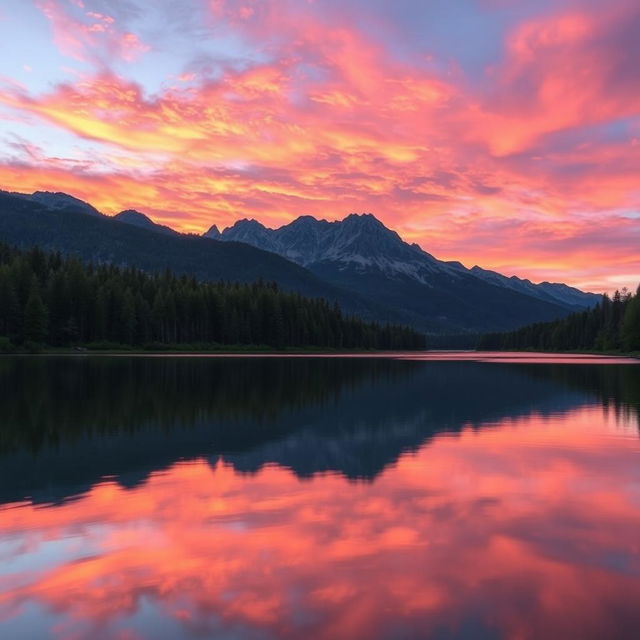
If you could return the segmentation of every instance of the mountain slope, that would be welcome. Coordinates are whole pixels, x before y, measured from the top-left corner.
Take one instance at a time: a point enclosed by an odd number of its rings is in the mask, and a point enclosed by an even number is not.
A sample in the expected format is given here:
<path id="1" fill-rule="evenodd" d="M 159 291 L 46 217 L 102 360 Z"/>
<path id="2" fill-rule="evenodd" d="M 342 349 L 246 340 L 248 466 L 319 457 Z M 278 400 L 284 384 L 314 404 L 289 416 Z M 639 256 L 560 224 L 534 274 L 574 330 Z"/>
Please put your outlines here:
<path id="1" fill-rule="evenodd" d="M 439 261 L 416 245 L 405 243 L 397 233 L 387 228 L 371 214 L 351 214 L 341 221 L 331 222 L 316 219 L 310 216 L 303 216 L 277 229 L 268 229 L 255 220 L 240 220 L 220 234 L 215 226 L 216 238 L 241 241 L 282 255 L 305 266 L 320 262 L 338 262 L 344 265 L 377 266 L 389 275 L 398 274 L 410 275 L 424 284 L 428 283 L 428 274 L 438 273 L 473 275 L 491 284 L 572 309 L 592 307 L 600 301 L 601 296 L 581 291 L 563 284 L 545 282 L 538 284 L 515 276 L 509 277 L 476 266 L 467 270 L 461 263 Z"/>
<path id="2" fill-rule="evenodd" d="M 40 204 L 49 209 L 60 210 L 72 210 L 92 216 L 97 217 L 103 216 L 99 211 L 89 204 L 79 199 L 64 193 L 56 192 L 37 191 L 32 194 L 14 194 L 32 202 Z"/>
<path id="3" fill-rule="evenodd" d="M 241 220 L 223 231 L 219 239 L 240 241 L 277 253 L 305 266 L 331 262 L 339 263 L 345 267 L 366 268 L 377 268 L 388 275 L 409 275 L 426 285 L 430 274 L 441 271 L 451 274 L 456 273 L 456 269 L 440 262 L 417 246 L 405 243 L 396 232 L 389 230 L 371 214 L 352 214 L 339 222 L 329 222 L 308 216 L 303 216 L 278 229 L 268 229 L 255 220 Z"/>
<path id="4" fill-rule="evenodd" d="M 221 280 L 247 282 L 262 280 L 277 282 L 285 289 L 337 301 L 347 310 L 365 317 L 373 317 L 376 305 L 324 282 L 308 270 L 281 257 L 242 243 L 226 243 L 190 235 L 158 233 L 156 229 L 149 229 L 123 223 L 104 215 L 88 215 L 74 207 L 50 209 L 40 203 L 18 195 L 0 191 L 0 240 L 23 247 L 36 246 L 77 256 L 85 260 L 120 265 L 132 265 L 151 272 L 168 268 L 204 280 Z"/>
<path id="5" fill-rule="evenodd" d="M 555 283 L 543 282 L 536 285 L 527 279 L 522 279 L 515 276 L 508 277 L 493 271 L 483 269 L 475 265 L 470 272 L 486 281 L 553 303 L 560 303 L 576 310 L 580 310 L 593 307 L 601 301 L 601 295 L 585 292 L 561 283 Z"/>
<path id="6" fill-rule="evenodd" d="M 481 330 L 490 326 L 518 326 L 532 320 L 555 319 L 575 310 L 578 295 L 569 303 L 533 285 L 516 287 L 509 278 L 496 274 L 493 280 L 464 267 L 459 263 L 439 261 L 416 245 L 405 243 L 396 232 L 388 229 L 371 214 L 351 214 L 341 221 L 329 222 L 305 215 L 278 229 L 269 229 L 254 220 L 241 220 L 222 232 L 219 239 L 241 241 L 277 253 L 303 265 L 323 279 L 342 287 L 357 291 L 376 300 L 386 307 L 394 310 L 394 321 L 406 322 L 427 331 L 448 333 Z"/>
<path id="7" fill-rule="evenodd" d="M 123 223 L 147 229 L 161 233 L 172 235 L 179 235 L 176 231 L 167 226 L 161 225 L 154 222 L 147 216 L 135 210 L 125 210 L 114 216 L 113 219 Z"/>
<path id="8" fill-rule="evenodd" d="M 204 238 L 218 239 L 220 239 L 219 238 L 221 234 L 217 226 L 218 225 L 213 224 L 208 230 L 208 231 L 202 234 Z"/>

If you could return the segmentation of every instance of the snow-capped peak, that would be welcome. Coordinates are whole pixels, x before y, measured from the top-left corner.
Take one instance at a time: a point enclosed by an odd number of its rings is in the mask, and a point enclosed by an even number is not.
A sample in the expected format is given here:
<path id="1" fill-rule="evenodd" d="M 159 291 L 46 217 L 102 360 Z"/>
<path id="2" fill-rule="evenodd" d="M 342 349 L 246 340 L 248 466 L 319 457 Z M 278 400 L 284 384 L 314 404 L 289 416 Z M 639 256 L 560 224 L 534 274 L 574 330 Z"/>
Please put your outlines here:
<path id="1" fill-rule="evenodd" d="M 406 244 L 395 231 L 389 229 L 371 213 L 360 214 L 352 213 L 340 221 L 319 220 L 309 215 L 302 216 L 285 225 L 275 229 L 268 228 L 255 220 L 243 219 L 224 229 L 218 239 L 244 242 L 279 254 L 304 266 L 333 263 L 342 268 L 354 268 L 360 271 L 370 269 L 382 271 L 388 275 L 406 276 L 426 282 L 428 273 L 450 269 L 417 246 Z"/>

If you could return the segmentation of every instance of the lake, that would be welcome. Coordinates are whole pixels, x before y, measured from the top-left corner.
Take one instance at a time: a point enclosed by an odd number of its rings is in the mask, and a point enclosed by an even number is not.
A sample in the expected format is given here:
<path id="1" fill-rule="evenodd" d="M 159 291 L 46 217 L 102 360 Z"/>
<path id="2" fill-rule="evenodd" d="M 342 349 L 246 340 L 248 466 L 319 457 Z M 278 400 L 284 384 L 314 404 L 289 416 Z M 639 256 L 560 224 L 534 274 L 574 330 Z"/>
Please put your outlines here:
<path id="1" fill-rule="evenodd" d="M 434 354 L 342 357 L 33 356 L 0 358 L 0 635 L 3 639 L 144 640 L 207 638 L 242 639 L 542 639 L 638 638 L 640 620 L 640 362 L 618 358 L 516 354 Z"/>

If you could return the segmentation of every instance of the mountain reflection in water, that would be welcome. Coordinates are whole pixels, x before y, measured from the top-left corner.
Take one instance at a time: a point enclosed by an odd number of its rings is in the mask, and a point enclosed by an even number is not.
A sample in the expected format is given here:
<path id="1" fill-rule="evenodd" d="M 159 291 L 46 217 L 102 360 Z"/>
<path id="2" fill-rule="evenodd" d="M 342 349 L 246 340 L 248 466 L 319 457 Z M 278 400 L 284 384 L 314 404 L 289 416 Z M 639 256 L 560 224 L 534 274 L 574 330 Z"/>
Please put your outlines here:
<path id="1" fill-rule="evenodd" d="M 377 358 L 41 358 L 0 358 L 0 636 L 11 638 L 425 638 L 635 638 L 640 624 L 639 443 L 640 366 L 525 362 L 420 361 Z"/>

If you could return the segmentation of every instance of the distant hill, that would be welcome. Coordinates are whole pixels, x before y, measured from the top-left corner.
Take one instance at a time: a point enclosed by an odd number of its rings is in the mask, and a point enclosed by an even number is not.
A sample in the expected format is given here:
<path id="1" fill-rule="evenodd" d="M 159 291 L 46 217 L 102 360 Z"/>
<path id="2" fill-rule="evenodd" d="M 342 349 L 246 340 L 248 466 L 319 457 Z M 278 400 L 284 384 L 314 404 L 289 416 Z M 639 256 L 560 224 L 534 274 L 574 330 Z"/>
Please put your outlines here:
<path id="1" fill-rule="evenodd" d="M 167 226 L 161 225 L 154 222 L 146 215 L 134 210 L 125 210 L 114 216 L 114 219 L 120 222 L 134 226 L 147 229 L 161 233 L 171 235 L 180 235 L 176 231 Z"/>
<path id="2" fill-rule="evenodd" d="M 593 307 L 602 300 L 602 296 L 597 294 L 585 292 L 561 283 L 555 283 L 543 282 L 536 285 L 527 279 L 522 279 L 515 276 L 508 277 L 493 271 L 483 269 L 475 265 L 469 272 L 491 283 L 508 288 L 554 303 L 559 303 L 579 310 Z"/>
<path id="3" fill-rule="evenodd" d="M 96 217 L 103 216 L 100 212 L 91 205 L 79 199 L 64 193 L 56 192 L 37 191 L 32 194 L 13 194 L 32 202 L 40 204 L 49 209 L 56 210 L 61 210 L 74 211 Z"/>
<path id="4" fill-rule="evenodd" d="M 554 320 L 597 303 L 599 297 L 562 285 L 544 283 L 539 285 L 476 268 L 470 270 L 457 263 L 439 261 L 416 245 L 409 244 L 371 215 L 349 215 L 343 221 L 331 222 L 303 216 L 278 229 L 268 229 L 255 220 L 242 220 L 221 232 L 214 224 L 202 237 L 179 233 L 134 210 L 127 210 L 114 217 L 104 216 L 90 205 L 65 194 L 40 192 L 31 195 L 0 192 L 0 240 L 22 246 L 40 246 L 94 261 L 136 266 L 151 272 L 167 268 L 205 280 L 224 280 L 248 282 L 260 279 L 276 281 L 285 289 L 338 302 L 345 311 L 358 314 L 366 319 L 408 324 L 427 333 L 458 333 L 508 330 L 534 322 Z"/>

